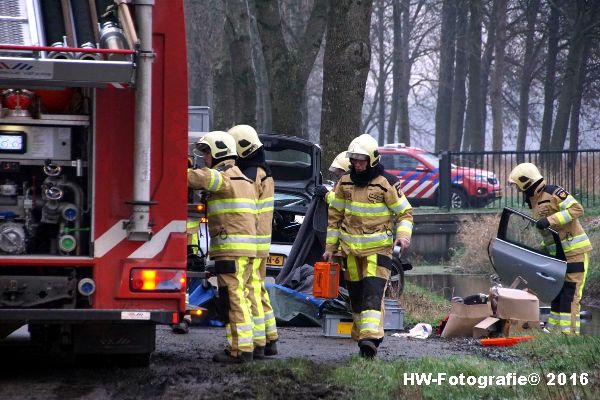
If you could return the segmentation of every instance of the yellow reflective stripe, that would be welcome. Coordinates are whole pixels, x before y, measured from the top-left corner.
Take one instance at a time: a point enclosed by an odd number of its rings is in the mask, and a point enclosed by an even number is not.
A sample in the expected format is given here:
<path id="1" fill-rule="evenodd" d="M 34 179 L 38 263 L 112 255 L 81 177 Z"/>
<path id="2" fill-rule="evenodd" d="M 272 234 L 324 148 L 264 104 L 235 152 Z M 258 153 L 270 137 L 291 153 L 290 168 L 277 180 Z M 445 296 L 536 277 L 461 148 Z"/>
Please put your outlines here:
<path id="1" fill-rule="evenodd" d="M 330 204 L 330 208 L 331 206 L 339 211 L 341 211 L 345 209 L 346 200 L 342 198 L 339 198 L 336 196 L 335 195 Z"/>
<path id="2" fill-rule="evenodd" d="M 378 255 L 375 254 L 367 256 L 367 276 L 365 277 L 375 277 L 377 274 L 377 256 Z"/>
<path id="3" fill-rule="evenodd" d="M 339 241 L 340 231 L 341 230 L 332 228 L 327 228 L 326 244 L 337 244 Z"/>
<path id="4" fill-rule="evenodd" d="M 356 250 L 362 250 L 380 247 L 392 244 L 392 238 L 385 233 L 378 233 L 366 235 L 352 235 L 342 231 L 340 235 L 341 240 L 349 247 Z"/>
<path id="5" fill-rule="evenodd" d="M 412 233 L 413 225 L 412 221 L 406 220 L 402 220 L 398 225 L 398 226 L 396 230 L 396 234 L 398 235 L 401 233 L 405 233 L 409 235 Z"/>
<path id="6" fill-rule="evenodd" d="M 213 169 L 210 169 L 210 177 L 209 184 L 207 188 L 208 191 L 215 192 L 219 190 L 221 188 L 223 179 L 222 178 L 220 172 Z"/>
<path id="7" fill-rule="evenodd" d="M 331 205 L 332 202 L 335 197 L 335 192 L 331 191 L 327 193 L 326 197 L 326 201 L 328 205 Z"/>
<path id="8" fill-rule="evenodd" d="M 565 211 L 558 212 L 552 215 L 558 220 L 558 221 L 560 225 L 563 225 L 567 223 L 572 221 L 573 219 L 568 210 L 563 210 Z"/>
<path id="9" fill-rule="evenodd" d="M 256 251 L 258 245 L 254 244 L 246 244 L 234 243 L 230 243 L 219 245 L 215 245 L 211 242 L 210 246 L 210 250 L 212 251 L 229 250 L 247 250 Z"/>
<path id="10" fill-rule="evenodd" d="M 256 203 L 254 199 L 240 198 L 227 198 L 229 199 L 211 200 L 208 201 L 208 211 L 207 215 L 210 216 L 228 213 L 245 213 L 256 214 Z"/>
<path id="11" fill-rule="evenodd" d="M 591 246 L 591 243 L 586 233 L 582 233 L 582 234 L 575 236 L 570 239 L 565 239 L 561 241 L 563 248 L 564 252 L 569 252 L 578 249 L 583 248 L 587 246 Z"/>
<path id="12" fill-rule="evenodd" d="M 349 255 L 347 258 L 347 269 L 350 281 L 355 282 L 360 280 L 359 275 L 358 268 L 357 259 L 355 256 Z"/>
<path id="13" fill-rule="evenodd" d="M 350 202 L 347 206 L 345 210 L 345 214 L 368 217 L 388 216 L 392 214 L 392 210 L 384 203 L 379 203 L 371 204 L 373 203 L 355 202 Z"/>
<path id="14" fill-rule="evenodd" d="M 390 207 L 396 215 L 397 214 L 401 214 L 412 208 L 406 197 L 403 194 L 402 197 L 395 203 L 390 206 Z"/>
<path id="15" fill-rule="evenodd" d="M 584 286 L 586 282 L 588 269 L 588 265 L 589 259 L 587 251 L 585 254 L 584 252 L 584 275 L 578 291 L 578 295 L 581 300 Z"/>
<path id="16" fill-rule="evenodd" d="M 576 199 L 571 195 L 568 195 L 566 199 L 557 205 L 559 206 L 561 210 L 565 210 L 567 209 L 576 203 L 577 203 Z"/>
<path id="17" fill-rule="evenodd" d="M 190 229 L 191 228 L 198 228 L 200 225 L 199 220 L 195 219 L 193 220 L 188 220 L 186 224 L 186 228 Z"/>
<path id="18" fill-rule="evenodd" d="M 256 202 L 256 206 L 258 214 L 259 213 L 264 213 L 269 212 L 274 210 L 274 198 L 272 197 L 267 197 L 269 198 L 260 199 Z"/>

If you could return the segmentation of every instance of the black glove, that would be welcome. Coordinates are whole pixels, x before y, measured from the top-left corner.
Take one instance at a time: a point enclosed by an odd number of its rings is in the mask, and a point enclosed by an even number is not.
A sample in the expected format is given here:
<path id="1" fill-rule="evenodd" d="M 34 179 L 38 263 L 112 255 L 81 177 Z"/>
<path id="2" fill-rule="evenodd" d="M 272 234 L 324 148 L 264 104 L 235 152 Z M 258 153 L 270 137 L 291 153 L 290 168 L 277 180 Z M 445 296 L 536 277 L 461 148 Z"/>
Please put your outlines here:
<path id="1" fill-rule="evenodd" d="M 320 185 L 315 188 L 315 196 L 321 197 L 325 197 L 329 191 L 326 186 L 322 185 Z"/>
<path id="2" fill-rule="evenodd" d="M 545 217 L 538 219 L 536 222 L 536 227 L 539 229 L 545 229 L 549 227 L 550 225 L 550 223 L 546 217 Z"/>

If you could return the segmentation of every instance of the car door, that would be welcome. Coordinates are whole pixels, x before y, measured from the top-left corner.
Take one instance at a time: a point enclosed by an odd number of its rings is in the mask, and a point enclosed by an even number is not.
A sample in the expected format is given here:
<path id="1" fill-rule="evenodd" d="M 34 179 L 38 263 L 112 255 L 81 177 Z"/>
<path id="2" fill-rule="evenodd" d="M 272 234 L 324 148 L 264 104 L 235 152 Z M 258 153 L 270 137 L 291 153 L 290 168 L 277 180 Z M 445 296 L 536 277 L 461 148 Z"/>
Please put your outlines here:
<path id="1" fill-rule="evenodd" d="M 565 257 L 558 234 L 549 228 L 543 237 L 541 232 L 535 225 L 535 219 L 519 211 L 509 208 L 504 208 L 498 230 L 497 237 L 492 240 L 490 247 L 490 254 L 493 266 L 500 278 L 503 285 L 510 286 L 517 277 L 521 277 L 527 282 L 526 287 L 537 296 L 543 302 L 551 302 L 561 290 L 566 272 L 566 264 Z"/>

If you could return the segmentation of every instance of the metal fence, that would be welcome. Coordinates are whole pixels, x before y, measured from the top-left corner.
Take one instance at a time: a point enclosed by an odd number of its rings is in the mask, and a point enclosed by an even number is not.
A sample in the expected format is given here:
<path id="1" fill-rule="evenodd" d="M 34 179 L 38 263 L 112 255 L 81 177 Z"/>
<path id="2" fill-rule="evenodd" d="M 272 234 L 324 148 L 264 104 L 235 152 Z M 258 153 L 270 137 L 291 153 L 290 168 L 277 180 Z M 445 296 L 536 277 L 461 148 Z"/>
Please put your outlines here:
<path id="1" fill-rule="evenodd" d="M 515 151 L 487 152 L 441 152 L 440 157 L 439 175 L 440 181 L 439 207 L 448 209 L 457 207 L 457 192 L 462 191 L 462 196 L 468 199 L 467 206 L 485 208 L 523 207 L 524 200 L 523 195 L 514 186 L 508 184 L 508 177 L 512 169 L 519 163 L 530 162 L 538 166 L 547 183 L 561 186 L 571 194 L 586 208 L 590 208 L 600 206 L 600 148 L 591 150 L 566 151 L 529 151 L 519 152 Z M 492 199 L 490 193 L 495 187 L 501 190 L 501 197 Z M 479 181 L 475 182 L 469 176 L 479 176 Z"/>

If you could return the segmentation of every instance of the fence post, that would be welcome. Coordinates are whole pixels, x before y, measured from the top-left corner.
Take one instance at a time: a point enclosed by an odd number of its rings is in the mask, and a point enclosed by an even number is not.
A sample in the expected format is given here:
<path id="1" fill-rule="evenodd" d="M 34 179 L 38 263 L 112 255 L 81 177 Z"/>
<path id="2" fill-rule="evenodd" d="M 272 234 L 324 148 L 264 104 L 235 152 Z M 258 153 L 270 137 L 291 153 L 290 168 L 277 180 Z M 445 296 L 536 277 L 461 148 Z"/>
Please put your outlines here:
<path id="1" fill-rule="evenodd" d="M 450 191 L 451 169 L 451 159 L 449 151 L 440 151 L 439 176 L 439 185 L 438 206 L 441 208 L 445 208 L 448 212 L 450 209 Z"/>

